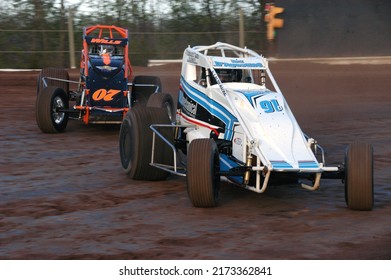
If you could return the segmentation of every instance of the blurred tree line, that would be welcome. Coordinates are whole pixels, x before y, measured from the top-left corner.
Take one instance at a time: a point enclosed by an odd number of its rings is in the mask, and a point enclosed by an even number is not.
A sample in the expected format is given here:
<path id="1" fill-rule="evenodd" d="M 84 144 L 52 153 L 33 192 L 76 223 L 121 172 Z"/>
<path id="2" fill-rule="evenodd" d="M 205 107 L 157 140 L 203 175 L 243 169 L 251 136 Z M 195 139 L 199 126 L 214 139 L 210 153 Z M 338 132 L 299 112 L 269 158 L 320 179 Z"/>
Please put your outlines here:
<path id="1" fill-rule="evenodd" d="M 68 19 L 72 16 L 77 63 L 82 46 L 82 27 L 97 24 L 115 25 L 129 29 L 130 38 L 130 59 L 134 65 L 145 65 L 148 59 L 174 59 L 181 58 L 183 51 L 187 46 L 212 44 L 218 41 L 239 45 L 239 10 L 243 10 L 244 33 L 246 46 L 262 53 L 265 48 L 264 29 L 261 16 L 265 0 L 110 0 L 92 0 L 88 1 L 68 0 L 10 0 L 0 2 L 0 68 L 41 68 L 50 66 L 69 67 L 69 54 Z"/>

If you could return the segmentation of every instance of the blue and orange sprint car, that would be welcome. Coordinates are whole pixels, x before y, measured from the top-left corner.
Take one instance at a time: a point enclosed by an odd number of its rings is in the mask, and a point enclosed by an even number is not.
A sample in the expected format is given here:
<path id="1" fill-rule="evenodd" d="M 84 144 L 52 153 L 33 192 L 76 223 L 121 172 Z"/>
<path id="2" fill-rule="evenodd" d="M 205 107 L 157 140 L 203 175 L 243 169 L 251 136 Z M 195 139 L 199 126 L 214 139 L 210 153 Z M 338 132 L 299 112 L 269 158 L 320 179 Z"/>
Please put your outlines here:
<path id="1" fill-rule="evenodd" d="M 132 77 L 132 69 L 128 54 L 128 47 L 129 43 L 128 30 L 116 26 L 98 25 L 83 28 L 83 48 L 81 53 L 80 70 L 80 77 L 78 81 L 70 81 L 67 69 L 57 68 L 43 68 L 38 77 L 36 108 L 36 121 L 42 132 L 49 133 L 61 132 L 65 130 L 69 119 L 77 119 L 86 124 L 95 123 L 120 124 L 125 115 L 131 107 L 146 105 L 151 94 L 161 92 L 162 88 L 160 78 L 155 76 L 140 76 Z M 70 88 L 77 88 L 71 91 Z"/>

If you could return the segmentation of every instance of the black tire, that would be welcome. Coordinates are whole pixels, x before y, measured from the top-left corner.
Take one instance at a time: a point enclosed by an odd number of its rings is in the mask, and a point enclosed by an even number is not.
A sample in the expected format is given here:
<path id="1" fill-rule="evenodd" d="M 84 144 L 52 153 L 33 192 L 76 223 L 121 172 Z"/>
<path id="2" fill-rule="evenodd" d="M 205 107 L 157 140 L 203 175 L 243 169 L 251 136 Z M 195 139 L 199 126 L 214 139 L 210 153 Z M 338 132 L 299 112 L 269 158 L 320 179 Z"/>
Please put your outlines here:
<path id="1" fill-rule="evenodd" d="M 157 94 L 152 94 L 149 98 L 146 106 L 149 107 L 162 108 L 166 109 L 169 118 L 171 122 L 174 122 L 176 117 L 176 109 L 174 105 L 173 99 L 171 95 L 167 93 L 155 93 Z"/>
<path id="2" fill-rule="evenodd" d="M 38 77 L 37 84 L 37 94 L 41 93 L 40 92 L 44 87 L 44 85 L 42 79 L 44 77 L 48 77 L 66 80 L 69 80 L 69 74 L 67 70 L 62 68 L 45 68 L 43 69 L 42 69 Z M 52 86 L 60 88 L 62 88 L 66 93 L 68 96 L 69 88 L 69 83 L 67 82 L 52 80 L 47 79 L 46 81 L 48 86 Z"/>
<path id="3" fill-rule="evenodd" d="M 162 91 L 162 86 L 160 78 L 156 76 L 135 76 L 132 83 L 132 105 L 137 106 L 137 105 L 146 106 L 147 103 L 149 98 L 153 93 Z"/>
<path id="4" fill-rule="evenodd" d="M 373 172 L 373 149 L 370 144 L 366 143 L 355 142 L 355 143 L 350 144 L 346 151 L 345 160 L 345 198 L 348 208 L 356 210 L 372 210 L 374 202 Z"/>
<path id="5" fill-rule="evenodd" d="M 51 86 L 42 89 L 38 95 L 36 101 L 36 121 L 38 125 L 42 132 L 47 133 L 53 133 L 60 132 L 64 131 L 67 125 L 69 117 L 69 114 L 65 112 L 58 112 L 57 109 L 68 109 L 69 105 L 69 101 L 67 95 L 63 89 Z"/>
<path id="6" fill-rule="evenodd" d="M 188 153 L 187 168 L 187 190 L 190 200 L 195 207 L 214 207 L 217 205 L 218 201 L 220 182 L 220 176 L 216 174 L 219 170 L 219 155 L 217 145 L 213 139 L 195 139 L 190 144 Z"/>
<path id="7" fill-rule="evenodd" d="M 157 168 L 150 165 L 152 152 L 152 131 L 149 126 L 152 124 L 169 124 L 169 120 L 166 111 L 160 108 L 148 108 L 139 106 L 128 111 L 122 122 L 120 130 L 119 143 L 120 154 L 122 167 L 131 179 L 140 180 L 145 180 L 154 181 L 166 179 L 170 173 L 166 171 Z M 154 160 L 155 162 L 169 165 L 173 165 L 173 152 L 160 138 L 156 136 Z M 167 130 L 165 136 L 172 142 L 173 136 L 172 130 Z"/>

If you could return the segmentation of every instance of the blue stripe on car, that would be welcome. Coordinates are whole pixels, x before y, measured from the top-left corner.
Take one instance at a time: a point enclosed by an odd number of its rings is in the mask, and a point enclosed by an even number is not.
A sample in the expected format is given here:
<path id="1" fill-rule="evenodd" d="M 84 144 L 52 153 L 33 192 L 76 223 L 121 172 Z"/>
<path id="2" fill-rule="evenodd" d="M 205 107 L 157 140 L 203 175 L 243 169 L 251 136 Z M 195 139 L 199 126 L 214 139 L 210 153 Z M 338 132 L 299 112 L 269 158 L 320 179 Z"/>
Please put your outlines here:
<path id="1" fill-rule="evenodd" d="M 299 168 L 319 168 L 319 166 L 317 162 L 313 161 L 299 161 Z"/>
<path id="2" fill-rule="evenodd" d="M 282 168 L 280 169 L 284 168 L 283 169 L 293 168 L 293 166 L 288 163 L 284 161 L 271 161 L 271 163 L 273 167 L 273 168 L 277 169 Z"/>
<path id="3" fill-rule="evenodd" d="M 289 169 L 294 167 L 290 164 L 284 161 L 271 161 L 273 168 L 278 169 Z M 319 168 L 319 166 L 317 162 L 313 161 L 299 161 L 299 168 L 305 168 L 303 169 L 312 168 Z"/>
<path id="4" fill-rule="evenodd" d="M 224 107 L 220 104 L 210 98 L 200 91 L 192 87 L 187 83 L 183 77 L 181 77 L 181 84 L 187 95 L 203 107 L 209 112 L 214 115 L 225 123 L 226 129 L 224 136 L 224 140 L 231 140 L 233 136 L 233 130 L 234 122 L 237 122 L 237 118 L 233 115 Z"/>
<path id="5" fill-rule="evenodd" d="M 223 171 L 227 171 L 234 167 L 236 167 L 240 165 L 230 159 L 229 158 L 226 154 L 220 154 L 220 170 Z M 239 184 L 243 181 L 243 177 L 241 176 L 229 176 L 229 178 Z"/>

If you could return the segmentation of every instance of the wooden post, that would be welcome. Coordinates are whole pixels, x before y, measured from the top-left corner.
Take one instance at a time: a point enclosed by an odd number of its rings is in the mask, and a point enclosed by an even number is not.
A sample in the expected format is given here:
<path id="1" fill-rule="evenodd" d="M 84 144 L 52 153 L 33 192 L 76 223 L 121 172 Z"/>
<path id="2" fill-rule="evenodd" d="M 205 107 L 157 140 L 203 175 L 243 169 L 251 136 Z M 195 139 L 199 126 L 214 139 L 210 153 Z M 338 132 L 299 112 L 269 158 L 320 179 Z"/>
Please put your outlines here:
<path id="1" fill-rule="evenodd" d="M 73 12 L 72 8 L 69 8 L 68 13 L 68 30 L 69 48 L 70 66 L 71 69 L 75 69 L 76 68 L 75 57 L 74 35 L 73 26 Z"/>
<path id="2" fill-rule="evenodd" d="M 239 46 L 242 48 L 246 47 L 245 46 L 244 29 L 244 24 L 243 11 L 244 10 L 240 9 L 239 14 Z"/>

